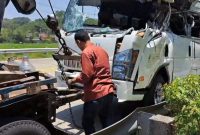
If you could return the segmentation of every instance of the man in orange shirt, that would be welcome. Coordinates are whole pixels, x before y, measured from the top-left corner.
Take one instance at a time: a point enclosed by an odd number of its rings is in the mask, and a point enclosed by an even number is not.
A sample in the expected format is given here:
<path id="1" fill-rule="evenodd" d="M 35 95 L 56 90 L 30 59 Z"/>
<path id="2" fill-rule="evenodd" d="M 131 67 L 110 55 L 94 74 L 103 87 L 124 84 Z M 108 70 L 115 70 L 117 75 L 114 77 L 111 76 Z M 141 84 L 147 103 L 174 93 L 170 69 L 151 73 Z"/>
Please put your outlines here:
<path id="1" fill-rule="evenodd" d="M 112 82 L 109 63 L 109 59 L 108 55 L 104 49 L 100 47 L 97 46 L 90 41 L 90 38 L 87 32 L 83 31 L 80 31 L 75 34 L 75 40 L 78 46 L 82 51 L 81 58 L 82 71 L 79 77 L 75 78 L 72 79 L 68 81 L 68 84 L 72 84 L 78 82 L 84 84 L 84 104 L 83 111 L 82 124 L 86 134 L 91 134 L 95 132 L 94 121 L 96 116 L 98 115 L 102 124 L 103 128 L 104 128 L 110 125 L 111 123 L 109 119 L 110 117 L 109 115 L 112 107 L 112 103 L 113 97 L 114 86 Z"/>

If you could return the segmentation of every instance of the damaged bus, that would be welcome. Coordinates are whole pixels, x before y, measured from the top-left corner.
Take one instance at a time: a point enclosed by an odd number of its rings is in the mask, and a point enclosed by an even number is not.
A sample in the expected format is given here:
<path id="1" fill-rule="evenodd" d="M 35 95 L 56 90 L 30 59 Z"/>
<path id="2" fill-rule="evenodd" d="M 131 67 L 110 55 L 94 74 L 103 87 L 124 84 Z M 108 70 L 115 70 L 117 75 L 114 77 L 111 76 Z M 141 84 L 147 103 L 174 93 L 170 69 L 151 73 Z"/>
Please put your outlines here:
<path id="1" fill-rule="evenodd" d="M 70 78 L 78 76 L 81 72 L 80 55 L 81 52 L 75 43 L 74 38 L 75 32 L 83 29 L 89 32 L 91 40 L 97 45 L 102 47 L 107 51 L 109 55 L 113 81 L 116 86 L 117 97 L 120 102 L 127 101 L 143 101 L 145 105 L 157 104 L 164 100 L 164 96 L 162 86 L 166 83 L 172 82 L 175 78 L 185 76 L 189 74 L 200 74 L 200 17 L 199 10 L 200 1 L 182 1 L 164 0 L 162 1 L 150 0 L 71 0 L 65 13 L 63 29 L 61 31 L 61 35 L 64 39 L 67 45 L 73 52 L 72 56 L 68 56 L 68 59 L 61 61 L 65 68 L 65 74 Z M 56 70 L 56 75 L 59 89 L 68 87 L 62 79 L 60 70 Z M 82 84 L 75 84 L 72 88 L 81 88 Z M 75 55 L 76 59 L 73 58 Z"/>

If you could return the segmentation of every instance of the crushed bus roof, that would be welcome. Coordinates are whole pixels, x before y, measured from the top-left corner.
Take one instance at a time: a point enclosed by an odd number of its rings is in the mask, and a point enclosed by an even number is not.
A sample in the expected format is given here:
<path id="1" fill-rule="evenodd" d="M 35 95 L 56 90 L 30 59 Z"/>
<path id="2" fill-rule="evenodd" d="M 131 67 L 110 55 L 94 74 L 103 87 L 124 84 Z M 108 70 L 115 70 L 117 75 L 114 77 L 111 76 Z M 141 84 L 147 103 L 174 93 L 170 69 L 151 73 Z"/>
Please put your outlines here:
<path id="1" fill-rule="evenodd" d="M 198 1 L 200 0 L 162 0 L 162 1 L 161 3 L 160 0 L 124 0 L 126 1 L 122 0 L 78 0 L 77 4 L 81 6 L 97 6 L 97 7 L 102 5 L 102 3 L 132 3 L 136 2 L 137 4 L 137 2 L 142 3 L 147 3 L 154 2 L 160 4 L 162 4 L 162 2 L 166 2 L 172 3 L 172 6 L 177 9 L 179 10 L 188 9 L 190 7 L 191 3 Z"/>

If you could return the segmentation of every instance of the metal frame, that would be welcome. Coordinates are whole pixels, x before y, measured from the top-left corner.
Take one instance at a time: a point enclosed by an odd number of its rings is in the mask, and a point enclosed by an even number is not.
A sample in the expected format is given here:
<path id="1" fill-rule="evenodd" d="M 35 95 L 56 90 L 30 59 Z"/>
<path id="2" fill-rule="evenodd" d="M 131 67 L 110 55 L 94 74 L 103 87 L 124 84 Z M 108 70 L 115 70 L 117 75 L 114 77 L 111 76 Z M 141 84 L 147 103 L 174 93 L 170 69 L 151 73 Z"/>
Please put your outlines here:
<path id="1" fill-rule="evenodd" d="M 55 52 L 59 49 L 57 48 L 31 48 L 27 49 L 0 49 L 0 54 L 9 54 L 24 53 L 30 53 L 45 52 Z"/>

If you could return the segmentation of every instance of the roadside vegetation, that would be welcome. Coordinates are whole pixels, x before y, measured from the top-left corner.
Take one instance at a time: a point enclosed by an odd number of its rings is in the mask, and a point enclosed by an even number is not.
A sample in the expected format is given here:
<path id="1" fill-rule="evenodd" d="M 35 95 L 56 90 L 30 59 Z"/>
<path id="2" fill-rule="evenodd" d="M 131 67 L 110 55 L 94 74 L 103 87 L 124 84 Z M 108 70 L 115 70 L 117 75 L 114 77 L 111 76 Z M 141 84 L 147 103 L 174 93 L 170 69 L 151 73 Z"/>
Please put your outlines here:
<path id="1" fill-rule="evenodd" d="M 58 47 L 57 43 L 23 43 L 21 44 L 17 43 L 19 44 L 13 43 L 0 43 L 0 49 L 16 49 L 31 48 L 57 48 Z"/>
<path id="2" fill-rule="evenodd" d="M 31 59 L 44 58 L 51 58 L 53 53 L 52 52 L 48 52 L 46 53 L 31 53 L 25 54 L 27 53 L 21 54 L 8 54 L 0 55 L 0 61 L 7 61 L 9 57 L 10 58 L 12 57 L 15 58 L 16 60 L 20 60 L 24 57 L 22 56 L 27 56 Z"/>
<path id="3" fill-rule="evenodd" d="M 2 30 L 0 36 L 0 49 L 10 49 L 31 48 L 57 48 L 58 46 L 56 41 L 55 40 L 55 36 L 53 32 L 49 29 L 43 21 L 42 19 L 31 20 L 30 18 L 26 17 L 15 17 L 17 18 L 9 19 L 4 18 L 3 23 Z M 10 57 L 16 57 L 20 59 L 21 58 L 25 55 L 28 55 L 30 59 L 31 58 L 44 58 L 51 57 L 53 53 L 46 52 L 48 53 L 43 53 L 37 52 L 39 53 L 19 54 L 1 54 L 0 57 L 0 61 L 4 61 L 8 59 Z M 59 23 L 59 27 L 62 28 L 62 24 L 64 16 L 64 11 L 56 11 L 55 13 Z M 88 18 L 86 21 L 87 26 L 88 25 L 97 25 L 97 20 L 92 19 Z"/>
<path id="4" fill-rule="evenodd" d="M 0 49 L 14 49 L 33 48 L 58 48 L 56 40 L 55 42 L 55 37 L 53 33 L 46 25 L 43 21 L 42 19 L 31 20 L 30 18 L 26 17 L 18 17 L 11 19 L 6 19 L 6 17 L 3 21 L 3 25 L 2 30 L 0 36 Z M 25 55 L 29 56 L 29 58 L 43 58 L 52 57 L 52 52 L 43 53 L 39 52 L 38 53 L 20 54 L 1 54 L 0 57 L 0 61 L 4 61 L 11 57 L 16 57 L 14 58 L 20 59 Z M 56 15 L 58 19 L 60 28 L 64 15 L 64 11 L 56 11 Z"/>
<path id="5" fill-rule="evenodd" d="M 174 82 L 170 84 L 165 86 L 165 94 L 169 109 L 172 111 L 172 116 L 176 117 L 175 118 L 175 133 L 178 135 L 200 135 L 200 76 L 198 75 L 190 75 L 184 78 L 176 78 Z"/>
<path id="6" fill-rule="evenodd" d="M 25 43 L 21 44 L 9 43 L 0 43 L 0 49 L 17 49 L 34 48 L 56 48 L 58 47 L 57 43 Z M 53 52 L 45 52 L 47 53 L 41 52 L 37 52 L 39 53 L 30 53 L 26 54 L 28 53 L 18 54 L 1 54 L 0 57 L 0 61 L 6 61 L 8 58 L 13 57 L 17 59 L 21 59 L 22 57 L 26 55 L 27 56 L 30 58 L 48 58 L 52 57 Z"/>
<path id="7" fill-rule="evenodd" d="M 14 43 L 35 43 L 42 42 L 55 43 L 55 37 L 53 31 L 49 29 L 43 21 L 42 19 L 31 20 L 30 18 L 26 17 L 15 17 L 17 18 L 9 19 L 5 18 L 3 21 L 2 30 L 0 36 L 0 43 L 7 43 L 5 42 Z M 59 23 L 59 28 L 61 28 L 63 27 L 62 22 L 63 24 L 64 15 L 65 11 L 56 11 L 55 13 Z M 91 18 L 87 18 L 85 22 L 86 25 L 97 25 L 97 20 Z"/>
<path id="8" fill-rule="evenodd" d="M 42 19 L 31 20 L 30 18 L 26 17 L 15 17 L 17 18 L 9 19 L 5 18 L 3 21 L 2 31 L 1 32 L 0 39 L 0 43 L 6 42 L 15 43 L 20 43 L 28 42 L 33 43 L 43 41 L 51 43 L 51 42 L 55 42 L 54 34 L 53 33 L 46 25 L 43 21 Z M 59 27 L 62 27 L 62 24 L 61 24 L 64 17 L 64 11 L 57 11 L 55 12 L 59 22 Z"/>

